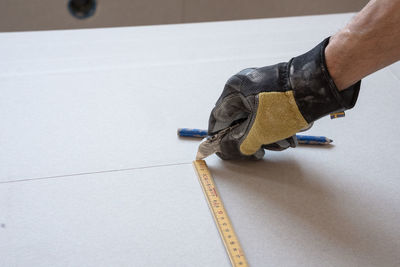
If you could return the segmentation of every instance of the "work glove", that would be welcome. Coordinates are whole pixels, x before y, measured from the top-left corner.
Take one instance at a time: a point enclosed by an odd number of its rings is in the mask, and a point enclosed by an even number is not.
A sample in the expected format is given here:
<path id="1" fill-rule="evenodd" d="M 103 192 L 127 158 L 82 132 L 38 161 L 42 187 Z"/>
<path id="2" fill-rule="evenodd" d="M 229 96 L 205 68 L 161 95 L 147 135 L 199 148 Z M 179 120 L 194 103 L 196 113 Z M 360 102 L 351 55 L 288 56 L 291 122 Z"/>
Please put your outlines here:
<path id="1" fill-rule="evenodd" d="M 343 91 L 338 90 L 327 69 L 324 51 L 329 42 L 329 37 L 307 53 L 293 58 L 288 62 L 265 67 L 244 69 L 229 79 L 226 84 L 221 95 L 211 113 L 209 120 L 208 134 L 213 135 L 224 129 L 233 126 L 231 130 L 221 139 L 220 150 L 217 155 L 223 159 L 261 159 L 264 155 L 264 149 L 280 150 L 296 146 L 295 134 L 310 127 L 314 121 L 330 113 L 339 112 L 351 108 L 355 105 L 359 92 L 361 80 Z"/>

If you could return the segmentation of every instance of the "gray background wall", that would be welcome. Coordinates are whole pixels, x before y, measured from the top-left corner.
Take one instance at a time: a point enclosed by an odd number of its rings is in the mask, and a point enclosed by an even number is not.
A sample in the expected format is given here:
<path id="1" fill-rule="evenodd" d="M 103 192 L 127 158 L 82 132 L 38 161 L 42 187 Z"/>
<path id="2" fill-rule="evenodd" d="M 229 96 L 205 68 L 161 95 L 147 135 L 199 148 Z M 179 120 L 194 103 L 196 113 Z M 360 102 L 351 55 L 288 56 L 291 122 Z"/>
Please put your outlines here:
<path id="1" fill-rule="evenodd" d="M 162 24 L 226 20 L 275 17 L 334 13 L 358 11 L 369 1 L 366 0 L 290 0 L 97 0 L 97 9 L 95 15 L 85 20 L 79 20 L 71 16 L 67 9 L 67 0 L 0 0 L 0 31 L 15 31 L 82 28 L 124 26 Z"/>

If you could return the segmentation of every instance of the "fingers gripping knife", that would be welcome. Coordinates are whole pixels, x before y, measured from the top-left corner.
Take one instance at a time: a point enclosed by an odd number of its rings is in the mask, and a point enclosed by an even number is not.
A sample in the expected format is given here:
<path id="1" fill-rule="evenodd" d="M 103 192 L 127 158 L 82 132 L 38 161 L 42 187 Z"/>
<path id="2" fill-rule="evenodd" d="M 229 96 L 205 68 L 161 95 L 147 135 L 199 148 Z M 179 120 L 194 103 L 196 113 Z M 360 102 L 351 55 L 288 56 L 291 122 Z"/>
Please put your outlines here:
<path id="1" fill-rule="evenodd" d="M 215 153 L 221 153 L 221 143 L 222 139 L 234 129 L 240 125 L 240 123 L 224 129 L 220 131 L 214 135 L 207 137 L 205 141 L 202 142 L 199 146 L 198 151 L 196 156 L 196 160 L 201 160 Z M 279 151 L 287 148 L 290 146 L 295 148 L 298 143 L 296 136 L 282 140 L 278 141 L 273 144 L 269 145 L 263 145 L 262 148 L 265 149 Z M 262 154 L 251 159 L 260 159 L 264 155 L 264 151 Z"/>
<path id="2" fill-rule="evenodd" d="M 199 146 L 198 151 L 196 156 L 196 160 L 201 160 L 213 154 L 221 151 L 220 145 L 222 138 L 234 128 L 238 126 L 238 124 L 235 125 L 227 128 L 223 130 L 212 136 L 207 137 L 205 141 L 202 142 Z"/>

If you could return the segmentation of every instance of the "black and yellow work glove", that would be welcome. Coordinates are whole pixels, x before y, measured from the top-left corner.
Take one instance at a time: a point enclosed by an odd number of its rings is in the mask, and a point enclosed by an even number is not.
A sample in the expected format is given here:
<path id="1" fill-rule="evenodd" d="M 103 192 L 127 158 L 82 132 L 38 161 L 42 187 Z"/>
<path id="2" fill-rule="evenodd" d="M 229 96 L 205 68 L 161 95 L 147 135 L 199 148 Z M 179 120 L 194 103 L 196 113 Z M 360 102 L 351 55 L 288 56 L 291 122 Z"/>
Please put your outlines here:
<path id="1" fill-rule="evenodd" d="M 227 82 L 222 93 L 210 115 L 208 133 L 212 135 L 233 125 L 232 130 L 223 137 L 220 144 L 220 151 L 216 154 L 224 159 L 233 159 L 262 158 L 264 154 L 264 149 L 279 150 L 296 146 L 295 134 L 311 126 L 314 121 L 330 113 L 342 111 L 352 108 L 356 102 L 360 87 L 361 81 L 342 91 L 338 91 L 327 69 L 324 51 L 329 42 L 328 38 L 308 52 L 292 59 L 288 62 L 260 68 L 253 68 L 245 69 L 230 78 Z"/>

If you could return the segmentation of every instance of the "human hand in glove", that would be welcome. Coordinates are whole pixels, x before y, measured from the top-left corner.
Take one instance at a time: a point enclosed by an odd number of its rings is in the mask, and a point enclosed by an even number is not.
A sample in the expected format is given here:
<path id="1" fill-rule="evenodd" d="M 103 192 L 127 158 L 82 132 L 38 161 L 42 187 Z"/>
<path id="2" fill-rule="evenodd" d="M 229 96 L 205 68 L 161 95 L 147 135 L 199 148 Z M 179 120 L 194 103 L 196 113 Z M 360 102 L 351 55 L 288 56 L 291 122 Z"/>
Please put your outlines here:
<path id="1" fill-rule="evenodd" d="M 220 141 L 220 148 L 217 155 L 224 159 L 259 159 L 263 157 L 265 149 L 280 150 L 296 146 L 295 134 L 311 126 L 314 121 L 330 113 L 342 111 L 352 108 L 356 102 L 360 87 L 361 80 L 342 91 L 338 90 L 327 69 L 324 51 L 330 40 L 326 39 L 309 52 L 292 59 L 288 62 L 260 68 L 253 68 L 245 69 L 230 78 L 227 82 L 222 93 L 210 115 L 208 131 L 209 135 L 213 135 L 231 126 L 235 126 Z"/>

